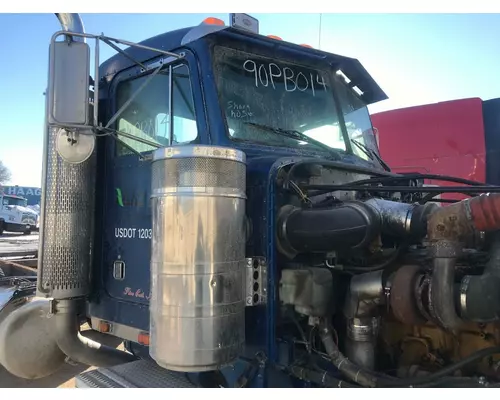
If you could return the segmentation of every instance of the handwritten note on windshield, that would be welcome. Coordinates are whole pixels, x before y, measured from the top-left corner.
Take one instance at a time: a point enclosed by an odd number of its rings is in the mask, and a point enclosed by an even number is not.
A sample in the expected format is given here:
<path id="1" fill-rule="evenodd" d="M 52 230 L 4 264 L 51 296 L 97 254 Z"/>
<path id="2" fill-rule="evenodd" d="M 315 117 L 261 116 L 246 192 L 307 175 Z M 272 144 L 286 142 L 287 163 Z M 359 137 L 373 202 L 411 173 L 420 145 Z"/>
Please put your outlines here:
<path id="1" fill-rule="evenodd" d="M 230 117 L 238 119 L 241 118 L 251 117 L 254 115 L 250 108 L 250 106 L 246 104 L 240 104 L 236 102 L 232 101 L 228 101 L 227 106 L 227 110 L 230 116 Z"/>
<path id="2" fill-rule="evenodd" d="M 319 86 L 326 92 L 327 88 L 324 78 L 319 73 L 295 71 L 289 67 L 281 67 L 274 63 L 258 63 L 252 60 L 246 60 L 243 64 L 243 69 L 253 75 L 256 87 L 268 87 L 276 90 L 277 86 L 283 85 L 285 91 L 290 92 L 298 91 L 303 92 L 310 90 L 314 97 Z"/>

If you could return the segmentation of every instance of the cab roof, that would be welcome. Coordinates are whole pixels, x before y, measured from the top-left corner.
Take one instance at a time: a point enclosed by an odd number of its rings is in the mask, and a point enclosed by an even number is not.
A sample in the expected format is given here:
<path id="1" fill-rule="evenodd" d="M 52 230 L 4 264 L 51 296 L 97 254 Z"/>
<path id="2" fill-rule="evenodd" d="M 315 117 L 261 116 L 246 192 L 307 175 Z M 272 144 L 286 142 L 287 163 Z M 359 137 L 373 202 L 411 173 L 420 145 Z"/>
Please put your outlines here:
<path id="1" fill-rule="evenodd" d="M 363 93 L 363 98 L 366 104 L 372 104 L 389 98 L 362 65 L 359 60 L 297 45 L 289 42 L 273 39 L 265 36 L 230 27 L 216 27 L 204 24 L 196 26 L 183 28 L 167 32 L 144 40 L 139 44 L 166 51 L 172 51 L 184 47 L 192 49 L 196 43 L 211 38 L 228 38 L 241 41 L 250 41 L 267 45 L 271 45 L 283 50 L 293 50 L 301 53 L 301 58 L 319 58 L 327 62 L 335 68 L 341 70 L 350 80 L 350 87 L 357 86 Z M 121 70 L 131 67 L 135 64 L 122 54 L 118 53 L 100 65 L 100 75 L 109 81 Z M 143 62 L 159 56 L 156 52 L 135 47 L 128 47 L 124 51 L 128 56 L 138 61 Z"/>

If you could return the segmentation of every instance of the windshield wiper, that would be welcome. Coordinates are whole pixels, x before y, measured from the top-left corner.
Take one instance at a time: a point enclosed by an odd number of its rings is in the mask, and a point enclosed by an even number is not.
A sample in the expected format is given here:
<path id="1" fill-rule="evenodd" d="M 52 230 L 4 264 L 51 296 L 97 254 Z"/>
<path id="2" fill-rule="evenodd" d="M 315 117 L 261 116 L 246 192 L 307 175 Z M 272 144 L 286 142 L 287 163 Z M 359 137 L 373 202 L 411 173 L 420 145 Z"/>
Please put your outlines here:
<path id="1" fill-rule="evenodd" d="M 375 157 L 380 164 L 386 171 L 390 172 L 391 170 L 390 168 L 375 151 L 363 144 L 354 139 L 350 139 L 352 143 L 353 143 L 367 155 L 372 161 L 374 157 Z"/>
<path id="2" fill-rule="evenodd" d="M 282 136 L 315 145 L 327 151 L 331 154 L 335 156 L 340 161 L 340 155 L 336 152 L 338 150 L 332 148 L 325 144 L 310 137 L 299 131 L 291 129 L 291 130 L 273 127 L 265 125 L 252 122 L 244 122 L 244 124 L 256 127 L 260 129 L 276 133 Z"/>

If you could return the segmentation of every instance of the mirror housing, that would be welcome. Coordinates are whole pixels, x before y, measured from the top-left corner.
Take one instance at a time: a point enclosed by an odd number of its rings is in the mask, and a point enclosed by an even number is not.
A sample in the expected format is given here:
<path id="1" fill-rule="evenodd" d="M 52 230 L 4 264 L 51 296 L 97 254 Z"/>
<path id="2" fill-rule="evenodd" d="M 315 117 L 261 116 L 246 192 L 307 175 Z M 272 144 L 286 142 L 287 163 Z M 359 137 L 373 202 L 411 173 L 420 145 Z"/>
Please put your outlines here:
<path id="1" fill-rule="evenodd" d="M 49 56 L 48 114 L 48 122 L 50 125 L 65 126 L 87 126 L 92 125 L 92 121 L 90 113 L 91 106 L 89 93 L 90 77 L 90 49 L 87 43 L 73 40 L 57 41 L 53 40 L 50 45 Z"/>

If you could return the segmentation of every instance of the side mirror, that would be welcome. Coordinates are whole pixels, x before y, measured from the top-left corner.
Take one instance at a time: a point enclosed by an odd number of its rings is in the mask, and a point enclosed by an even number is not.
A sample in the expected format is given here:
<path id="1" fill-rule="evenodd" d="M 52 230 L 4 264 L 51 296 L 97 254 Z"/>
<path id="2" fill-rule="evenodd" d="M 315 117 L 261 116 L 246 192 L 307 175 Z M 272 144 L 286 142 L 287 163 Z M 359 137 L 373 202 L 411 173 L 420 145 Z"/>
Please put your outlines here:
<path id="1" fill-rule="evenodd" d="M 89 88 L 90 80 L 90 49 L 87 43 L 76 41 L 52 41 L 50 46 L 49 57 L 48 107 L 48 123 L 52 125 L 65 126 L 87 126 L 91 124 Z"/>

